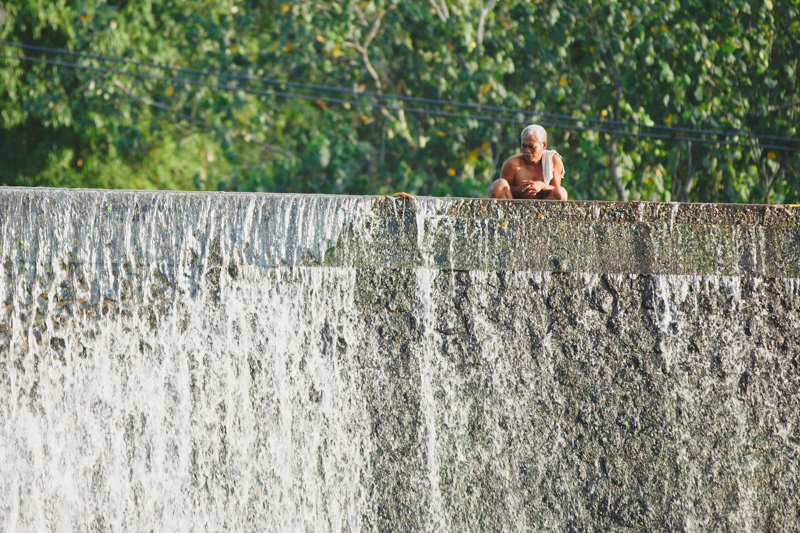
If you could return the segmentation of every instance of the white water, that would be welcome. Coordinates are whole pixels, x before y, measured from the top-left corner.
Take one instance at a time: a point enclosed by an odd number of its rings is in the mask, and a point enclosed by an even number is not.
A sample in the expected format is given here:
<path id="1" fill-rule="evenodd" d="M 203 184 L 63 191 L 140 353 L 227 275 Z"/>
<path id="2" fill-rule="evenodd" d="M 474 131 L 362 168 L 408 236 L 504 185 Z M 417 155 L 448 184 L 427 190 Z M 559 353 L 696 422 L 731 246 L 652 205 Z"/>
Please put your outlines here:
<path id="1" fill-rule="evenodd" d="M 354 269 L 290 267 L 309 255 L 319 263 L 336 239 L 346 215 L 358 210 L 356 199 L 337 203 L 287 197 L 278 199 L 277 212 L 262 212 L 268 205 L 251 196 L 221 218 L 212 200 L 187 208 L 178 194 L 159 197 L 145 213 L 128 204 L 119 226 L 106 223 L 120 197 L 109 194 L 96 196 L 84 210 L 74 209 L 69 200 L 45 198 L 42 207 L 53 224 L 30 219 L 22 206 L 2 229 L 2 257 L 11 260 L 0 271 L 7 283 L 0 284 L 0 301 L 5 302 L 2 325 L 8 339 L 0 354 L 3 400 L 0 409 L 0 531 L 69 531 L 91 527 L 114 530 L 248 530 L 294 531 L 310 529 L 359 530 L 365 499 L 361 478 L 369 476 L 369 427 L 353 350 L 358 334 L 351 325 Z M 218 288 L 203 283 L 215 271 L 213 254 L 217 253 Z M 239 263 L 235 279 L 225 269 Z M 131 220 L 148 214 L 147 223 Z M 164 231 L 179 226 L 190 231 Z"/>
<path id="2" fill-rule="evenodd" d="M 167 531 L 353 531 L 378 529 L 381 504 L 418 512 L 420 530 L 565 529 L 569 520 L 591 524 L 589 505 L 558 497 L 596 477 L 592 490 L 607 490 L 599 460 L 622 461 L 628 450 L 614 440 L 616 417 L 600 430 L 612 456 L 585 456 L 575 429 L 578 403 L 590 426 L 605 414 L 591 403 L 628 394 L 628 381 L 609 381 L 605 348 L 607 322 L 619 316 L 619 338 L 645 314 L 655 323 L 640 339 L 659 343 L 646 371 L 676 384 L 662 400 L 689 413 L 715 412 L 733 441 L 746 443 L 751 427 L 745 402 L 731 393 L 721 407 L 707 400 L 719 389 L 734 390 L 751 357 L 791 372 L 780 354 L 748 339 L 736 319 L 744 301 L 765 301 L 759 278 L 744 287 L 740 277 L 529 272 L 458 269 L 462 243 L 474 243 L 475 265 L 493 265 L 497 234 L 526 231 L 530 221 L 511 217 L 473 221 L 448 215 L 449 199 L 417 199 L 413 240 L 419 256 L 407 286 L 384 286 L 409 301 L 410 310 L 393 300 L 386 308 L 372 308 L 361 292 L 397 258 L 374 244 L 383 230 L 372 199 L 349 198 L 100 193 L 88 196 L 69 193 L 39 195 L 37 210 L 13 203 L 0 230 L 0 522 L 0 531 L 146 530 Z M 665 433 L 676 473 L 676 498 L 686 530 L 714 529 L 704 493 L 715 489 L 697 458 L 687 452 L 698 437 L 691 418 L 667 417 L 674 428 Z M 758 527 L 758 457 L 722 457 L 741 470 L 729 523 L 745 529 Z M 394 318 L 406 312 L 418 323 L 406 331 L 411 374 L 394 371 L 378 329 L 369 319 L 379 312 Z M 795 431 L 776 392 L 759 389 L 761 425 L 772 428 L 786 450 L 796 449 Z M 375 413 L 376 403 L 419 416 L 413 436 L 389 432 L 393 443 L 377 443 L 376 424 L 396 413 Z M 409 446 L 407 486 L 377 479 L 376 468 L 387 466 L 376 450 L 394 451 L 395 440 Z M 717 378 L 706 355 L 687 356 L 692 333 L 701 337 L 711 332 L 725 377 Z M 346 230 L 363 238 L 351 244 L 349 266 L 326 266 Z M 390 384 L 399 397 L 410 391 L 408 405 L 390 404 L 371 376 L 410 381 Z M 796 280 L 786 279 L 775 289 L 791 300 L 800 298 Z M 719 296 L 719 310 L 700 316 L 702 298 Z M 752 317 L 751 330 L 768 323 L 765 307 Z M 791 315 L 782 327 L 797 331 L 800 319 Z M 406 202 L 387 200 L 400 219 Z M 763 250 L 754 250 L 753 264 L 763 265 Z M 581 342 L 582 353 L 568 351 L 572 340 Z M 669 229 L 673 231 L 677 205 L 670 209 Z M 630 287 L 641 278 L 652 284 L 643 289 Z M 630 487 L 642 480 L 622 479 Z"/>
<path id="3" fill-rule="evenodd" d="M 332 529 L 358 530 L 365 497 L 359 480 L 368 474 L 369 432 L 354 355 L 349 348 L 356 334 L 347 319 L 352 309 L 353 272 L 338 269 L 281 269 L 273 279 L 256 279 L 249 272 L 222 289 L 220 305 L 211 305 L 203 299 L 175 299 L 173 310 L 158 318 L 156 328 L 148 324 L 147 303 L 128 316 L 76 322 L 68 331 L 58 331 L 67 341 L 62 360 L 56 359 L 46 343 L 36 343 L 15 323 L 10 354 L 21 364 L 4 393 L 18 399 L 3 412 L 0 436 L 6 456 L 0 465 L 0 490 L 6 531 L 72 530 L 97 521 L 114 530 L 246 530 L 253 520 L 267 530 L 288 531 L 328 525 Z M 325 331 L 332 332 L 333 342 L 326 341 Z M 27 343 L 27 355 L 19 353 Z"/>

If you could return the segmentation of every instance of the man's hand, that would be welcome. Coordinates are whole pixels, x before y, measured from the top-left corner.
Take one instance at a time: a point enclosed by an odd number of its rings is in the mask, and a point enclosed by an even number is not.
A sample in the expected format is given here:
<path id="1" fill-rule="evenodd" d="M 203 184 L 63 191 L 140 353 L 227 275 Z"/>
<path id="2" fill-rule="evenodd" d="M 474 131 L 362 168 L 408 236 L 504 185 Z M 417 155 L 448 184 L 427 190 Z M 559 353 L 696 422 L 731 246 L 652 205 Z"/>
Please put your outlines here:
<path id="1" fill-rule="evenodd" d="M 533 198 L 543 190 L 546 186 L 544 182 L 538 181 L 526 181 L 522 186 L 521 191 L 523 198 Z"/>

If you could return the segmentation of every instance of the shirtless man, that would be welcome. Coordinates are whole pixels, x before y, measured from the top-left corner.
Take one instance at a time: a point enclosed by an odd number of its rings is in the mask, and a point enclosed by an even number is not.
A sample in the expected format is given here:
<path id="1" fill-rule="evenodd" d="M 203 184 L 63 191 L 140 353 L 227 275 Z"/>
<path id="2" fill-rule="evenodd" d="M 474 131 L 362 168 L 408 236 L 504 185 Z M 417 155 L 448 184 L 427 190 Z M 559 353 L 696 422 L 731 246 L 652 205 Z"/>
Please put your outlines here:
<path id="1" fill-rule="evenodd" d="M 567 192 L 561 185 L 561 180 L 564 174 L 564 169 L 561 156 L 554 151 L 546 150 L 547 142 L 547 135 L 545 129 L 538 125 L 529 125 L 521 133 L 521 153 L 508 158 L 502 168 L 500 178 L 491 183 L 490 192 L 490 198 L 517 199 L 537 199 L 568 200 Z M 551 173 L 549 177 L 545 177 L 544 171 Z"/>

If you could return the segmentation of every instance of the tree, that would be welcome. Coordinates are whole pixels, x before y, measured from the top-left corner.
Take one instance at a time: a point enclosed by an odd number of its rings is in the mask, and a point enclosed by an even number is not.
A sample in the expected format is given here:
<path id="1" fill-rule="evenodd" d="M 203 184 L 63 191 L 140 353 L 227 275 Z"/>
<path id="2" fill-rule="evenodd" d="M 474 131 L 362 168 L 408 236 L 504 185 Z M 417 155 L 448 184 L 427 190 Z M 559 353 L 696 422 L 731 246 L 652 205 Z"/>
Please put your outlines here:
<path id="1" fill-rule="evenodd" d="M 549 128 L 551 145 L 563 154 L 567 168 L 567 185 L 573 198 L 702 201 L 797 201 L 800 144 L 781 139 L 797 136 L 797 0 L 736 1 L 722 8 L 702 1 L 608 0 L 504 3 L 491 0 L 404 2 L 396 0 L 270 2 L 191 0 L 133 3 L 117 0 L 75 6 L 65 1 L 20 0 L 0 12 L 0 40 L 71 50 L 73 55 L 2 46 L 0 97 L 1 134 L 0 183 L 21 185 L 252 190 L 282 192 L 385 194 L 399 190 L 428 195 L 483 196 L 505 158 L 517 151 L 519 131 L 530 121 Z"/>

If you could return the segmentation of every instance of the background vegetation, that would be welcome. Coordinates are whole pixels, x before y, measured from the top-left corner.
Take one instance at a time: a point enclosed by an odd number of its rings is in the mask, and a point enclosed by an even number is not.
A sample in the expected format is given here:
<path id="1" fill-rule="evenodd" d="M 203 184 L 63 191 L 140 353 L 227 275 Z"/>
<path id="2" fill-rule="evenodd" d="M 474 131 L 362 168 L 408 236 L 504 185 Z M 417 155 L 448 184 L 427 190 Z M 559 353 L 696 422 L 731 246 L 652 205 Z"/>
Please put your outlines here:
<path id="1" fill-rule="evenodd" d="M 319 193 L 384 194 L 400 191 L 426 195 L 483 196 L 505 158 L 517 151 L 519 130 L 534 121 L 549 128 L 550 145 L 563 155 L 567 168 L 566 187 L 576 199 L 797 203 L 800 199 L 800 154 L 797 71 L 800 54 L 800 0 L 556 0 L 538 1 L 457 0 L 271 1 L 223 0 L 107 1 L 19 0 L 0 6 L 0 185 L 226 190 Z M 22 48 L 13 43 L 61 50 Z"/>

